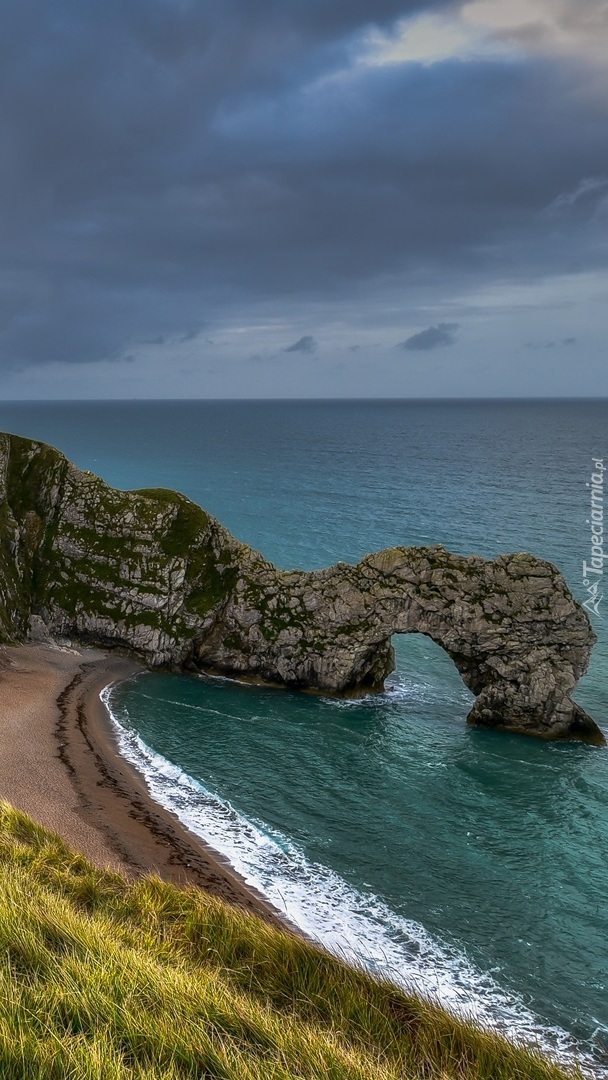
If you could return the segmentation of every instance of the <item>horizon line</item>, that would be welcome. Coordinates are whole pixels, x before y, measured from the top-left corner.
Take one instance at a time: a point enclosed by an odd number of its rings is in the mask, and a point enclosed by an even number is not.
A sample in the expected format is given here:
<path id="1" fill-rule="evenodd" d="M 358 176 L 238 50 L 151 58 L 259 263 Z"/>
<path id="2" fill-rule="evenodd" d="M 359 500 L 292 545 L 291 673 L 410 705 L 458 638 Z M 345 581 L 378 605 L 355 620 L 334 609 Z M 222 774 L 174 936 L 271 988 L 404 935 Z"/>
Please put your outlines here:
<path id="1" fill-rule="evenodd" d="M 114 404 L 186 404 L 193 405 L 202 403 L 215 404 L 289 404 L 394 403 L 523 403 L 530 402 L 597 403 L 608 402 L 608 394 L 597 396 L 495 396 L 395 397 L 373 397 L 363 396 L 341 397 L 291 397 L 253 398 L 217 397 L 186 398 L 170 397 L 148 398 L 125 397 L 115 398 L 45 398 L 41 399 L 27 398 L 6 399 L 0 403 L 0 407 L 15 405 L 51 405 Z"/>

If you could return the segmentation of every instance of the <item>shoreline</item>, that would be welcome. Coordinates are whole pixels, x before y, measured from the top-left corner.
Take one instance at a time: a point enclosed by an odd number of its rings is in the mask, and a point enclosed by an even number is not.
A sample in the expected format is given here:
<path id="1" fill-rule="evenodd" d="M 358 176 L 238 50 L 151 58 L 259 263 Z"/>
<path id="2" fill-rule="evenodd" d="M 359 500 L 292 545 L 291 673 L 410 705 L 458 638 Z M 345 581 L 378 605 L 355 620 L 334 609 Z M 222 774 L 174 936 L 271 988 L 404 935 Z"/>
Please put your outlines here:
<path id="1" fill-rule="evenodd" d="M 278 910 L 239 875 L 224 856 L 186 828 L 175 816 L 150 797 L 143 777 L 120 753 L 110 717 L 99 695 L 108 686 L 147 669 L 130 658 L 96 648 L 30 643 L 0 648 L 0 796 L 61 836 L 64 842 L 102 868 L 116 870 L 130 879 L 151 873 L 178 885 L 194 885 L 283 929 L 298 932 Z"/>

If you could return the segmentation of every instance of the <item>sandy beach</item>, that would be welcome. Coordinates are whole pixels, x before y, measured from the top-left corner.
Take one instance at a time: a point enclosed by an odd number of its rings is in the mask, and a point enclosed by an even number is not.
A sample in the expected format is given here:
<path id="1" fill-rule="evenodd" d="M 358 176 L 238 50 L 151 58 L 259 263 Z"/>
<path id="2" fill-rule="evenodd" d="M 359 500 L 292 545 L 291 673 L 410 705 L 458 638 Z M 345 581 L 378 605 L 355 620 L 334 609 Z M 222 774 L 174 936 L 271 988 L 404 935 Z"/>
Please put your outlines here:
<path id="1" fill-rule="evenodd" d="M 107 712 L 98 695 L 111 682 L 130 677 L 140 669 L 132 659 L 93 648 L 71 648 L 32 643 L 0 648 L 0 797 L 27 813 L 39 823 L 60 834 L 64 841 L 100 867 L 117 870 L 129 877 L 152 873 L 172 882 L 195 885 L 285 928 L 286 924 L 279 913 L 239 877 L 223 857 L 183 827 L 175 817 L 150 798 L 144 780 L 118 752 Z"/>

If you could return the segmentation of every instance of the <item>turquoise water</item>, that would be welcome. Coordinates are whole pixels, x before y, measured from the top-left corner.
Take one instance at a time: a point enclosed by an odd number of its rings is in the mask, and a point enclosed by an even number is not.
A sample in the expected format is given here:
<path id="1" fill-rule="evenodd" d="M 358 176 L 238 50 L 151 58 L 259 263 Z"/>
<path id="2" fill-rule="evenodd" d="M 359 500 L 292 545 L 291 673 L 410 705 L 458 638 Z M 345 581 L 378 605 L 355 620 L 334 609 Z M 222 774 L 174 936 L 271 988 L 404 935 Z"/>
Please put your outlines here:
<path id="1" fill-rule="evenodd" d="M 470 696 L 447 656 L 420 634 L 396 640 L 398 665 L 389 693 L 348 703 L 238 685 L 225 681 L 150 674 L 115 689 L 109 698 L 125 753 L 140 765 L 154 794 L 230 856 L 236 866 L 296 921 L 331 945 L 393 975 L 429 988 L 447 1002 L 513 1032 L 608 1062 L 608 752 L 576 744 L 562 746 L 465 728 Z M 179 488 L 214 513 L 238 536 L 284 567 L 316 568 L 340 559 L 353 562 L 367 551 L 395 544 L 443 543 L 454 551 L 491 555 L 525 548 L 558 564 L 576 595 L 584 599 L 581 564 L 588 555 L 588 490 L 592 456 L 607 456 L 607 403 L 173 403 L 0 406 L 0 427 L 46 439 L 118 487 L 166 486 Z M 608 731 L 608 640 L 604 620 L 593 617 L 600 641 L 576 697 Z"/>

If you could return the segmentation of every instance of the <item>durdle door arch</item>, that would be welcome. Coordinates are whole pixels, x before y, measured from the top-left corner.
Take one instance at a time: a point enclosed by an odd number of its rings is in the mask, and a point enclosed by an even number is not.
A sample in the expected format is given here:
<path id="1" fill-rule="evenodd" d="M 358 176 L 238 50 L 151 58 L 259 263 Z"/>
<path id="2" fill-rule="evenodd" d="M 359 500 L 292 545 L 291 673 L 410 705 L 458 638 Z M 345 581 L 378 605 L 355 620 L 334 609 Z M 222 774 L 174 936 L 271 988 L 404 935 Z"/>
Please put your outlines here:
<path id="1" fill-rule="evenodd" d="M 416 632 L 427 635 L 450 656 L 467 687 L 477 696 L 467 719 L 470 723 L 551 738 L 578 738 L 603 745 L 604 737 L 597 725 L 570 696 L 587 665 L 595 636 L 586 614 L 576 602 L 556 568 L 527 554 L 506 555 L 493 560 L 453 555 L 440 546 L 428 548 L 396 548 L 368 556 L 354 568 L 341 564 L 323 571 L 266 574 L 264 591 L 235 593 L 223 614 L 222 623 L 229 631 L 228 649 L 215 634 L 200 647 L 200 660 L 219 668 L 325 692 L 344 694 L 381 690 L 395 663 L 391 636 Z"/>

